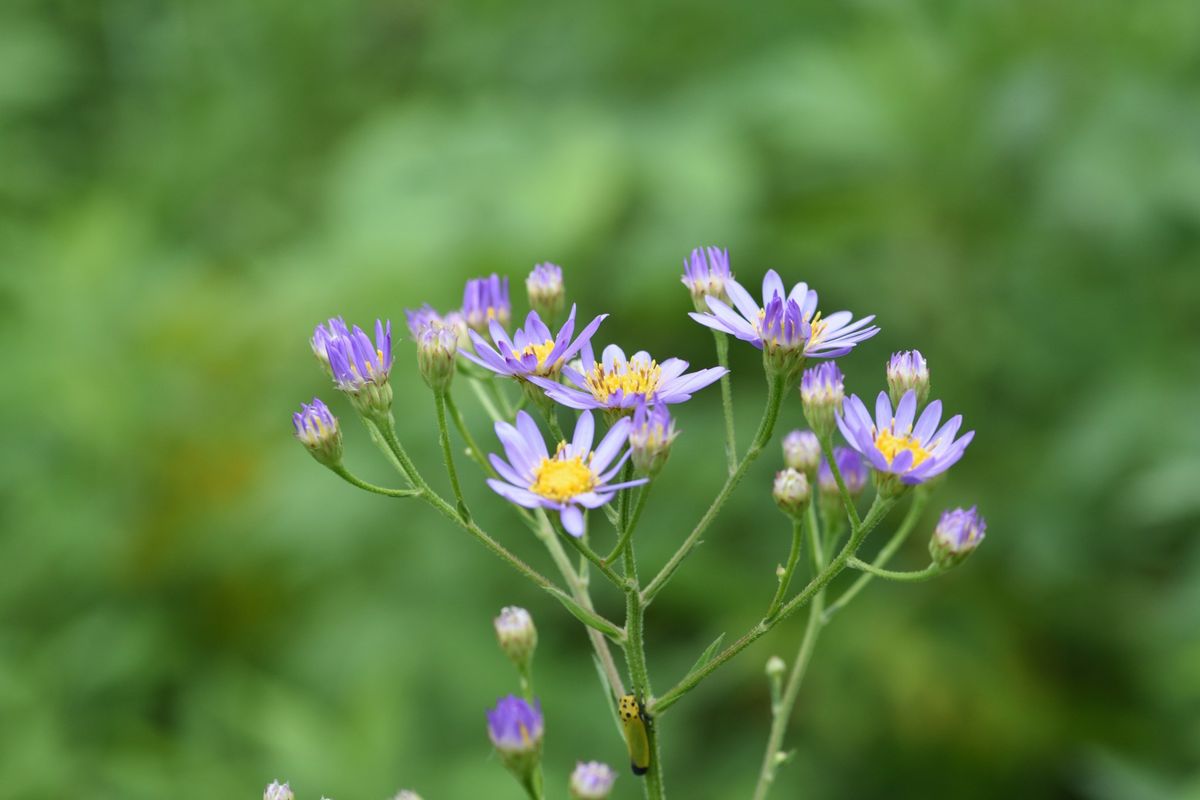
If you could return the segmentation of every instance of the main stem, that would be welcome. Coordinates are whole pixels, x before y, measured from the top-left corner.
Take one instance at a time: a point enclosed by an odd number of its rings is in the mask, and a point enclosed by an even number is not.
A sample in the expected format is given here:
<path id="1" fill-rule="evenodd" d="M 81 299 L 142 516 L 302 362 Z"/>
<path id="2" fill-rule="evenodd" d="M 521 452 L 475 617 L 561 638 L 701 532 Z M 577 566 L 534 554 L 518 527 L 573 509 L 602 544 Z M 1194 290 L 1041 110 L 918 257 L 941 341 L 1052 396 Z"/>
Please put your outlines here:
<path id="1" fill-rule="evenodd" d="M 626 633 L 627 637 L 625 650 L 633 691 L 641 704 L 647 702 L 652 694 L 644 652 L 644 607 L 642 603 L 636 568 L 636 560 L 631 540 L 624 549 L 624 564 L 627 586 L 626 593 L 627 606 Z M 650 751 L 650 761 L 648 773 L 644 776 L 646 800 L 662 800 L 664 796 L 661 756 L 657 727 L 650 723 L 647 727 L 647 734 Z"/>
<path id="2" fill-rule="evenodd" d="M 713 334 L 716 346 L 718 365 L 726 369 L 726 373 L 721 377 L 720 381 L 725 431 L 725 448 L 730 476 L 737 470 L 737 457 L 730 375 L 728 371 L 728 336 L 714 329 Z"/>
<path id="3" fill-rule="evenodd" d="M 676 552 L 644 590 L 642 600 L 644 605 L 649 605 L 697 543 L 700 537 L 715 518 L 752 463 L 758 456 L 771 437 L 777 420 L 786 382 L 786 376 L 771 376 L 766 406 L 753 442 L 734 472 L 729 476 L 724 485 L 704 515 Z"/>
<path id="4" fill-rule="evenodd" d="M 446 395 L 444 391 L 435 392 L 435 401 L 439 431 L 439 438 L 445 465 L 456 501 L 459 514 L 465 519 L 469 519 L 470 515 L 463 496 L 453 456 L 446 419 Z"/>

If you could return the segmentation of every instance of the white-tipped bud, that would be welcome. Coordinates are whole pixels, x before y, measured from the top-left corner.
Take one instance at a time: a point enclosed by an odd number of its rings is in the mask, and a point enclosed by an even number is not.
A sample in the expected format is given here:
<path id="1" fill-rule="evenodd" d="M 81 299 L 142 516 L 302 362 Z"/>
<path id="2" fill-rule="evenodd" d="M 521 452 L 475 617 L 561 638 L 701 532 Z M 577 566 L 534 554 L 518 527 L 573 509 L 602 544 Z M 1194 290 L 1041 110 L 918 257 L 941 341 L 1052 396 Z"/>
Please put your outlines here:
<path id="1" fill-rule="evenodd" d="M 417 339 L 418 364 L 422 377 L 429 387 L 436 392 L 444 392 L 451 383 L 455 373 L 456 357 L 458 346 L 458 335 L 456 331 L 441 323 L 431 323 L 419 331 Z"/>
<path id="2" fill-rule="evenodd" d="M 564 307 L 564 290 L 562 268 L 549 262 L 536 265 L 526 279 L 526 285 L 530 306 L 545 321 L 551 324 Z"/>
<path id="3" fill-rule="evenodd" d="M 594 762 L 578 762 L 570 778 L 569 790 L 572 800 L 604 800 L 608 798 L 617 776 L 616 772 L 606 764 Z"/>
<path id="4" fill-rule="evenodd" d="M 275 781 L 266 787 L 262 800 L 294 800 L 294 795 L 287 782 L 282 783 Z"/>
<path id="5" fill-rule="evenodd" d="M 494 626 L 500 647 L 517 668 L 522 671 L 527 670 L 537 646 L 537 631 L 529 611 L 519 607 L 511 606 L 502 609 L 500 614 L 494 621 Z"/>
<path id="6" fill-rule="evenodd" d="M 776 474 L 773 489 L 773 496 L 777 505 L 786 514 L 793 517 L 803 514 L 811 500 L 811 489 L 806 476 L 801 472 L 788 468 Z"/>
<path id="7" fill-rule="evenodd" d="M 783 659 L 778 656 L 771 656 L 766 663 L 765 671 L 768 678 L 774 680 L 781 678 L 786 671 L 786 664 Z"/>
<path id="8" fill-rule="evenodd" d="M 918 350 L 894 353 L 890 359 L 886 369 L 889 392 L 893 405 L 898 405 L 903 396 L 910 390 L 916 391 L 918 405 L 923 405 L 929 395 L 930 387 L 930 376 L 927 361 Z"/>
<path id="9" fill-rule="evenodd" d="M 821 446 L 816 434 L 811 431 L 801 430 L 794 430 L 785 436 L 782 442 L 783 455 L 786 466 L 800 472 L 810 475 L 817 469 L 822 457 Z"/>
<path id="10" fill-rule="evenodd" d="M 841 412 L 844 396 L 844 379 L 840 370 L 833 361 L 826 361 L 804 372 L 801 381 L 800 392 L 806 419 L 815 433 L 823 440 L 832 435 L 836 427 L 836 415 Z"/>

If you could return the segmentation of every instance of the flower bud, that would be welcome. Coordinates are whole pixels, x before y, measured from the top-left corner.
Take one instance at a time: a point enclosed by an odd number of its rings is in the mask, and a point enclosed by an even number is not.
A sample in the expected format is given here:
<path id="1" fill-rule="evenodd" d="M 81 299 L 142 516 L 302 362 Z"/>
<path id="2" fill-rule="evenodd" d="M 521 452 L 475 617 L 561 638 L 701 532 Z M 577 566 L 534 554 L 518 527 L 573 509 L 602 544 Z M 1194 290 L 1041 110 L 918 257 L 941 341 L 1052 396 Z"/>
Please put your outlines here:
<path id="1" fill-rule="evenodd" d="M 554 321 L 564 306 L 564 291 L 562 269 L 557 265 L 547 262 L 535 266 L 526 280 L 526 285 L 530 306 L 543 320 Z"/>
<path id="2" fill-rule="evenodd" d="M 417 344 L 418 365 L 422 376 L 428 386 L 435 392 L 440 393 L 446 390 L 454 378 L 458 340 L 457 333 L 442 323 L 434 323 L 423 328 L 418 335 Z"/>
<path id="3" fill-rule="evenodd" d="M 609 796 L 614 782 L 617 776 L 614 770 L 604 763 L 594 762 L 578 762 L 570 778 L 569 790 L 571 798 L 575 800 L 604 800 Z"/>
<path id="4" fill-rule="evenodd" d="M 776 655 L 770 657 L 767 662 L 765 670 L 768 678 L 772 680 L 777 680 L 781 678 L 786 671 L 786 664 L 783 659 Z"/>
<path id="5" fill-rule="evenodd" d="M 836 447 L 834 451 L 834 458 L 848 492 L 853 497 L 859 496 L 865 488 L 868 477 L 867 468 L 860 455 L 853 449 L 846 447 Z M 836 497 L 841 493 L 827 459 L 822 459 L 817 475 L 819 490 L 824 495 Z"/>
<path id="6" fill-rule="evenodd" d="M 811 499 L 811 490 L 806 476 L 791 467 L 777 473 L 774 481 L 773 494 L 776 503 L 782 511 L 790 516 L 799 516 L 805 511 Z"/>
<path id="7" fill-rule="evenodd" d="M 956 565 L 966 558 L 985 539 L 986 521 L 977 512 L 976 506 L 969 509 L 958 508 L 943 512 L 931 538 L 929 548 L 932 559 L 941 569 L 947 569 Z"/>
<path id="8" fill-rule="evenodd" d="M 817 468 L 821 460 L 821 447 L 817 437 L 812 431 L 794 430 L 785 436 L 782 442 L 783 455 L 786 466 L 808 475 L 812 474 Z"/>
<path id="9" fill-rule="evenodd" d="M 930 376 L 927 362 L 918 350 L 893 353 L 886 369 L 889 392 L 893 405 L 898 405 L 906 392 L 912 390 L 916 392 L 918 405 L 923 405 L 929 395 L 930 387 Z"/>
<path id="10" fill-rule="evenodd" d="M 391 322 L 376 320 L 374 343 L 359 326 L 354 326 L 348 334 L 326 341 L 326 350 L 335 385 L 348 396 L 361 415 L 373 419 L 381 419 L 390 414 L 393 394 L 388 379 L 393 362 L 391 348 Z"/>
<path id="11" fill-rule="evenodd" d="M 501 279 L 496 273 L 488 277 L 469 280 L 465 286 L 462 313 L 468 326 L 481 334 L 486 334 L 491 320 L 496 320 L 506 330 L 511 320 L 511 303 L 509 297 L 509 282 L 507 277 Z"/>
<path id="12" fill-rule="evenodd" d="M 669 456 L 671 446 L 677 434 L 672 420 L 665 404 L 648 407 L 642 402 L 635 409 L 629 436 L 632 463 L 639 474 L 650 476 L 656 475 L 665 464 Z"/>
<path id="13" fill-rule="evenodd" d="M 531 704 L 513 694 L 499 700 L 495 708 L 487 713 L 488 733 L 492 743 L 504 764 L 523 784 L 531 780 L 540 759 L 544 730 L 543 718 L 537 701 Z"/>
<path id="14" fill-rule="evenodd" d="M 294 800 L 294 795 L 287 782 L 281 784 L 276 780 L 266 787 L 262 800 Z"/>
<path id="15" fill-rule="evenodd" d="M 826 361 L 804 372 L 801 382 L 800 390 L 806 421 L 823 442 L 832 434 L 836 426 L 836 415 L 841 412 L 844 395 L 844 379 L 840 370 L 833 361 Z"/>
<path id="16" fill-rule="evenodd" d="M 805 362 L 805 348 L 811 335 L 811 327 L 804 315 L 799 303 L 776 294 L 765 306 L 760 327 L 763 346 L 764 365 L 768 373 L 786 376 L 790 386 L 802 369 Z"/>
<path id="17" fill-rule="evenodd" d="M 494 621 L 494 626 L 500 647 L 517 668 L 522 671 L 527 670 L 537 645 L 537 632 L 530 614 L 523 608 L 512 606 L 502 609 L 500 614 Z"/>
<path id="18" fill-rule="evenodd" d="M 688 259 L 684 261 L 684 272 L 681 282 L 688 288 L 697 312 L 706 313 L 710 311 L 704 298 L 711 296 L 728 304 L 730 300 L 725 288 L 728 281 L 732 279 L 728 251 L 716 247 L 694 248 Z"/>
<path id="19" fill-rule="evenodd" d="M 391 800 L 422 800 L 422 798 L 415 792 L 411 790 L 402 790 L 394 796 Z"/>
<path id="20" fill-rule="evenodd" d="M 342 436 L 337 418 L 333 416 L 328 407 L 318 398 L 314 397 L 312 404 L 302 404 L 301 411 L 293 414 L 293 421 L 296 437 L 308 450 L 315 460 L 328 467 L 335 467 L 341 463 L 343 451 Z"/>

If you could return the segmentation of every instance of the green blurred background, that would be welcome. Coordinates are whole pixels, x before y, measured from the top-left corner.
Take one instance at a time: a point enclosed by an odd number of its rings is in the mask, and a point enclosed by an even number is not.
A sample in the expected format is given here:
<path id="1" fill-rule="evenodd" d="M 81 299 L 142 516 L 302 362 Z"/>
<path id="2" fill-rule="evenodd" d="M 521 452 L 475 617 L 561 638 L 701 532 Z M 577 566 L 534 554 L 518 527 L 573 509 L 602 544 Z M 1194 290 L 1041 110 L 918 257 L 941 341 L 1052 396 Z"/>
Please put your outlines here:
<path id="1" fill-rule="evenodd" d="M 825 308 L 877 314 L 884 331 L 843 361 L 853 392 L 875 394 L 890 351 L 917 346 L 930 358 L 937 394 L 979 434 L 931 508 L 977 501 L 991 523 L 986 545 L 954 575 L 921 586 L 875 585 L 825 633 L 787 740 L 797 751 L 774 797 L 1200 798 L 1200 316 L 1200 4 L 1085 1 L 569 4 L 208 0 L 204 2 L 15 0 L 0 7 L 0 322 L 7 340 L 0 506 L 0 798 L 254 798 L 271 778 L 289 778 L 302 798 L 383 798 L 405 785 L 437 798 L 520 798 L 487 747 L 483 711 L 515 683 L 494 643 L 490 620 L 505 603 L 530 607 L 543 634 L 536 673 L 547 719 L 547 782 L 557 793 L 577 758 L 625 762 L 577 623 L 426 508 L 358 493 L 314 464 L 291 438 L 289 413 L 318 391 L 345 418 L 349 463 L 370 480 L 395 480 L 316 367 L 306 341 L 315 323 L 337 312 L 362 322 L 421 304 L 456 305 L 464 279 L 498 270 L 519 282 L 537 260 L 561 262 L 581 314 L 613 313 L 597 340 L 712 364 L 711 337 L 687 318 L 680 260 L 696 244 L 729 246 L 737 276 L 754 285 L 769 266 L 819 287 Z M 659 691 L 673 684 L 719 631 L 735 637 L 760 616 L 787 545 L 786 524 L 768 500 L 775 449 L 765 456 L 648 619 L 652 676 Z M 725 668 L 660 721 L 671 797 L 748 797 L 770 722 L 763 664 L 772 653 L 793 658 L 804 624 L 796 617 Z M 643 562 L 658 566 L 696 520 L 722 477 L 717 389 L 678 410 L 683 436 L 639 533 Z M 403 341 L 393 378 L 401 432 L 421 464 L 437 468 L 431 404 Z M 475 474 L 467 487 L 482 522 L 541 568 L 550 564 Z M 732 353 L 741 440 L 748 441 L 764 395 L 756 351 L 741 345 Z M 923 532 L 896 563 L 924 565 Z M 623 771 L 614 798 L 639 797 L 638 782 Z M 783 431 L 802 422 L 796 398 L 784 410 Z M 620 616 L 619 598 L 598 590 L 601 610 Z"/>

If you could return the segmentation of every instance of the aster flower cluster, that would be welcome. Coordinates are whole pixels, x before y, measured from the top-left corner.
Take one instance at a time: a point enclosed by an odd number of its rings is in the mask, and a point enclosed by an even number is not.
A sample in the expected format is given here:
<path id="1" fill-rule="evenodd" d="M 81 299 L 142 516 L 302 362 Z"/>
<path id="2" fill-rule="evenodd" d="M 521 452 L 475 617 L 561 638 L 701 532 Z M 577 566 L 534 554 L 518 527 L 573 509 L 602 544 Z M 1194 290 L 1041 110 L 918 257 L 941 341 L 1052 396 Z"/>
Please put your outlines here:
<path id="1" fill-rule="evenodd" d="M 825 622 L 873 579 L 923 580 L 955 567 L 979 546 L 988 527 L 976 508 L 947 510 L 931 533 L 929 567 L 913 572 L 891 572 L 886 564 L 916 525 L 934 483 L 963 458 L 975 432 L 961 433 L 962 414 L 943 419 L 943 402 L 930 397 L 930 364 L 917 349 L 895 353 L 877 379 L 873 410 L 847 388 L 841 361 L 881 332 L 874 316 L 820 309 L 818 293 L 805 282 L 786 283 L 773 268 L 762 275 L 761 300 L 735 278 L 728 249 L 696 248 L 684 259 L 681 280 L 692 302 L 691 319 L 715 333 L 717 363 L 698 366 L 635 342 L 613 343 L 609 309 L 588 309 L 588 295 L 570 303 L 561 266 L 539 262 L 524 280 L 529 310 L 514 317 L 509 278 L 496 274 L 467 281 L 460 306 L 443 314 L 428 302 L 405 311 L 418 373 L 433 395 L 438 440 L 453 498 L 442 498 L 401 442 L 392 414 L 392 322 L 381 318 L 363 329 L 336 316 L 314 327 L 309 346 L 337 392 L 343 393 L 403 482 L 402 489 L 374 485 L 356 477 L 345 463 L 341 423 L 319 397 L 293 414 L 294 436 L 314 458 L 360 490 L 427 503 L 552 598 L 586 626 L 606 691 L 613 697 L 635 775 L 646 775 L 647 797 L 662 798 L 662 776 L 653 721 L 721 665 L 805 604 Z M 769 489 L 792 529 L 790 552 L 775 571 L 777 583 L 763 620 L 724 651 L 716 643 L 678 684 L 656 696 L 650 689 L 642 619 L 655 596 L 672 580 L 772 437 L 788 403 L 801 408 L 809 428 L 782 436 L 783 463 Z M 660 531 L 676 549 L 653 576 L 640 577 L 634 538 L 643 507 L 679 436 L 675 415 L 686 417 L 692 399 L 720 380 L 725 440 L 695 452 L 724 452 L 725 483 L 695 527 L 674 537 Z M 532 683 L 538 634 L 529 611 L 510 605 L 494 621 L 496 641 L 517 672 L 517 691 L 499 699 L 486 716 L 486 732 L 499 760 L 533 797 L 543 797 L 541 758 L 548 725 Z M 738 457 L 728 351 L 731 338 L 760 350 L 768 402 L 753 439 Z M 477 494 L 500 498 L 545 548 L 562 581 L 552 580 L 484 529 L 467 504 Z M 617 775 L 607 764 L 579 761 L 567 787 L 572 798 L 606 798 Z M 867 535 L 909 496 L 911 512 L 870 564 L 856 556 Z M 454 397 L 464 382 L 491 420 L 490 434 L 481 448 Z M 617 625 L 591 598 L 590 583 L 604 579 L 625 597 L 626 621 Z M 785 719 L 797 692 L 782 688 L 787 665 L 773 656 L 768 669 L 775 713 Z M 835 600 L 825 603 L 839 573 L 848 569 L 864 573 Z M 765 759 L 759 787 L 769 787 L 784 759 L 777 750 Z M 287 784 L 271 784 L 267 800 L 292 800 Z M 597 550 L 604 537 L 596 518 L 613 523 L 612 544 Z M 627 676 L 616 666 L 611 643 L 626 655 Z M 792 590 L 792 577 L 809 570 L 806 590 Z M 420 401 L 406 392 L 400 405 L 409 416 Z M 459 474 L 464 454 L 479 472 Z M 859 507 L 872 484 L 870 508 Z"/>

